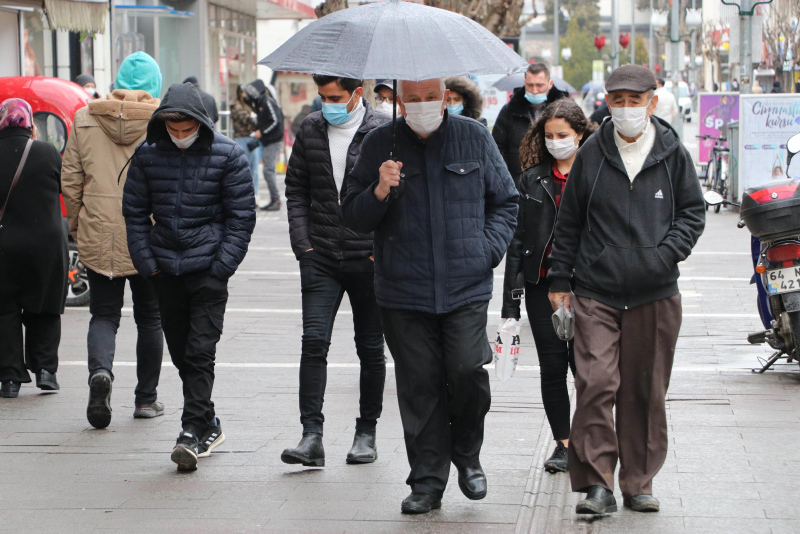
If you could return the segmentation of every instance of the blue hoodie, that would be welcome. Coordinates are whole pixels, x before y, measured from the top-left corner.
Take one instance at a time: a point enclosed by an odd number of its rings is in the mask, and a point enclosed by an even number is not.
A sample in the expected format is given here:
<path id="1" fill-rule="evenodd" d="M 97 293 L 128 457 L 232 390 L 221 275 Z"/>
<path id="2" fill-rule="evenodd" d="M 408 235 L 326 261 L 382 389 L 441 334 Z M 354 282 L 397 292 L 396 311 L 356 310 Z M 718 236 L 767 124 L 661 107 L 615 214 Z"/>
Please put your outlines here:
<path id="1" fill-rule="evenodd" d="M 162 84 L 162 76 L 158 65 L 154 59 L 144 52 L 139 51 L 130 55 L 122 62 L 114 85 L 115 89 L 142 90 L 146 91 L 152 96 L 156 98 L 160 95 Z"/>

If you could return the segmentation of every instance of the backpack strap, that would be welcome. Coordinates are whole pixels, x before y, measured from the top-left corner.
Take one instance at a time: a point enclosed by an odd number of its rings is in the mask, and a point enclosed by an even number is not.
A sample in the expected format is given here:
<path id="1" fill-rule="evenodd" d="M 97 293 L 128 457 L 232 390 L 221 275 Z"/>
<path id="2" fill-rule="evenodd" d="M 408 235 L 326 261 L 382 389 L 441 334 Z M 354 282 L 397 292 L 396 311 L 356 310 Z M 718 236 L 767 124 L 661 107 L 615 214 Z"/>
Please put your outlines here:
<path id="1" fill-rule="evenodd" d="M 19 179 L 29 154 L 33 141 L 32 139 L 28 139 L 15 174 L 11 183 L 7 197 L 0 211 L 0 228 L 2 228 L 2 220 L 11 194 Z"/>

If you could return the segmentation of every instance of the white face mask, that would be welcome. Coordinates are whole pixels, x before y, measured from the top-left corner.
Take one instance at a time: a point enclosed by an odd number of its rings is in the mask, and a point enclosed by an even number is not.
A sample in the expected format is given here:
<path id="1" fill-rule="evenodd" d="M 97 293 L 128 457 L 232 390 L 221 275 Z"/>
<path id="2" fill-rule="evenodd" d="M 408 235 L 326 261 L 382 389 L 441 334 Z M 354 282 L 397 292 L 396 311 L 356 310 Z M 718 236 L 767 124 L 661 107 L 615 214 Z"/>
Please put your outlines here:
<path id="1" fill-rule="evenodd" d="M 578 146 L 576 142 L 577 135 L 569 138 L 555 140 L 545 139 L 546 148 L 555 160 L 563 160 L 568 159 L 578 150 Z"/>
<path id="2" fill-rule="evenodd" d="M 87 87 L 83 89 L 89 94 L 89 95 L 94 97 L 95 96 L 97 95 L 97 92 L 95 88 L 89 88 Z"/>
<path id="3" fill-rule="evenodd" d="M 183 139 L 179 139 L 174 136 L 168 131 L 169 136 L 173 142 L 179 149 L 184 150 L 188 149 L 197 139 L 199 136 L 200 127 L 198 127 L 197 130 L 185 138 Z"/>
<path id="4" fill-rule="evenodd" d="M 392 115 L 393 111 L 393 105 L 387 101 L 384 100 L 374 108 L 377 112 L 388 115 Z"/>
<path id="5" fill-rule="evenodd" d="M 413 131 L 419 135 L 427 135 L 432 133 L 438 129 L 443 120 L 442 108 L 443 108 L 443 101 L 412 103 L 405 104 L 405 118 L 408 125 Z"/>
<path id="6" fill-rule="evenodd" d="M 609 107 L 613 124 L 620 135 L 627 137 L 635 137 L 643 132 L 648 122 L 647 112 L 649 107 L 650 102 L 648 100 L 648 105 L 644 107 Z"/>

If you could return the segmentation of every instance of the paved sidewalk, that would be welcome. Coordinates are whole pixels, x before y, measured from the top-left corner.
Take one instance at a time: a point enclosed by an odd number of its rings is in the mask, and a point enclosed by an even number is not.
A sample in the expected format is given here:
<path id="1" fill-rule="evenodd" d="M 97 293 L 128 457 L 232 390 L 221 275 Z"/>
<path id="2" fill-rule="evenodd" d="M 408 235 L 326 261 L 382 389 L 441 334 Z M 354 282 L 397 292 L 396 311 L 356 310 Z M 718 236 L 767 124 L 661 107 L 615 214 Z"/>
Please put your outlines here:
<path id="1" fill-rule="evenodd" d="M 401 516 L 398 505 L 409 491 L 404 482 L 408 472 L 391 366 L 388 371 L 384 410 L 378 429 L 379 462 L 350 467 L 343 462 L 352 440 L 358 400 L 358 362 L 353 345 L 349 305 L 343 303 L 332 341 L 325 409 L 326 468 L 305 469 L 280 463 L 280 450 L 296 444 L 301 432 L 297 402 L 297 379 L 301 329 L 298 267 L 289 247 L 285 212 L 260 216 L 250 253 L 232 283 L 224 336 L 220 344 L 214 398 L 228 441 L 192 474 L 177 473 L 168 456 L 180 427 L 180 383 L 166 353 L 159 395 L 168 407 L 166 416 L 151 420 L 133 420 L 135 327 L 128 307 L 118 337 L 111 427 L 94 431 L 84 419 L 88 393 L 85 349 L 88 309 L 68 310 L 65 315 L 58 394 L 46 395 L 27 385 L 16 400 L 0 399 L 0 530 L 77 532 L 95 529 L 126 531 L 292 531 L 359 532 L 369 531 L 448 532 L 495 531 L 542 532 L 800 532 L 800 454 L 798 450 L 800 377 L 796 364 L 781 366 L 763 376 L 748 371 L 768 350 L 746 344 L 746 333 L 759 327 L 749 277 L 746 231 L 735 229 L 736 215 L 709 213 L 709 226 L 695 253 L 683 266 L 684 320 L 669 397 L 670 455 L 654 486 L 663 511 L 648 516 L 624 512 L 589 523 L 573 516 L 577 495 L 569 493 L 567 475 L 543 475 L 539 467 L 553 445 L 541 404 L 535 354 L 529 328 L 523 327 L 521 367 L 510 381 L 501 383 L 492 377 L 493 405 L 487 419 L 482 462 L 488 474 L 489 494 L 484 501 L 467 501 L 456 487 L 454 470 L 441 510 L 421 517 Z M 497 328 L 502 269 L 498 269 L 487 337 Z"/>

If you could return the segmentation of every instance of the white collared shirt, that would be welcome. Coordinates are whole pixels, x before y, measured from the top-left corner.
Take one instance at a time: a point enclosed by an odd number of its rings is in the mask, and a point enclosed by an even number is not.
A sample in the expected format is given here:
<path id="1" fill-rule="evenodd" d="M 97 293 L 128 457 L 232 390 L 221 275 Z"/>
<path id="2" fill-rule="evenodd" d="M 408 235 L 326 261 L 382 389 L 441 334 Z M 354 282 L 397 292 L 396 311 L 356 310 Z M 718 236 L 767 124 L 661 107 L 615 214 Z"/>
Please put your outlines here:
<path id="1" fill-rule="evenodd" d="M 641 136 L 634 143 L 629 143 L 623 140 L 615 128 L 614 131 L 614 139 L 619 151 L 630 181 L 632 184 L 636 176 L 641 170 L 644 163 L 654 144 L 656 130 L 651 118 L 648 122 Z"/>

